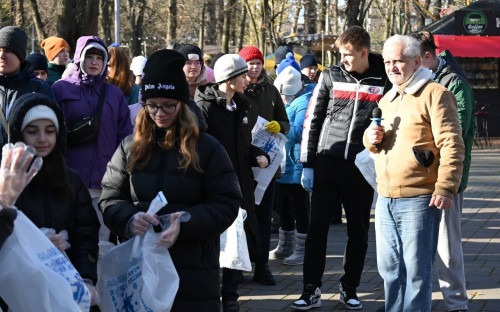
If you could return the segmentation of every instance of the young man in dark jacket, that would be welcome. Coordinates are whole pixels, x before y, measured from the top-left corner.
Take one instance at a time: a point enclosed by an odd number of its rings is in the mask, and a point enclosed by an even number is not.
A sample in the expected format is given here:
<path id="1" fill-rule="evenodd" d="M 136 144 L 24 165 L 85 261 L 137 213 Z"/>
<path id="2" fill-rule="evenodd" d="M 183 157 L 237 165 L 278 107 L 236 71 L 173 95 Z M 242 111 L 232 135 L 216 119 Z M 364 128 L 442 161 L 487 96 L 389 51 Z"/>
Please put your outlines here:
<path id="1" fill-rule="evenodd" d="M 436 56 L 436 46 L 432 34 L 426 31 L 411 35 L 420 42 L 420 52 L 422 60 L 422 66 L 433 71 L 435 81 L 441 84 L 454 94 L 456 98 L 460 124 L 465 147 L 465 157 L 462 178 L 458 192 L 453 198 L 451 208 L 443 210 L 439 231 L 436 266 L 439 283 L 444 300 L 449 311 L 467 311 L 468 298 L 466 289 L 461 229 L 461 216 L 463 204 L 463 192 L 467 187 L 474 134 L 474 117 L 475 105 L 473 92 L 467 81 L 466 74 L 462 67 L 457 63 L 450 51 L 446 50 Z"/>
<path id="2" fill-rule="evenodd" d="M 385 91 L 391 88 L 386 75 L 381 57 L 370 53 L 370 36 L 362 27 L 354 26 L 346 30 L 337 40 L 336 44 L 341 54 L 341 64 L 322 72 L 308 111 L 312 112 L 312 116 L 307 117 L 301 147 L 301 158 L 304 168 L 301 182 L 305 189 L 312 192 L 310 222 L 305 246 L 304 271 L 304 290 L 302 296 L 291 305 L 294 309 L 305 310 L 321 306 L 320 295 L 321 279 L 324 271 L 328 230 L 333 213 L 332 201 L 341 198 L 346 215 L 348 239 L 344 259 L 344 273 L 340 280 L 340 301 L 349 309 L 361 309 L 362 305 L 357 296 L 357 287 L 359 286 L 368 244 L 368 234 L 371 205 L 374 191 L 354 164 L 355 156 L 364 149 L 362 141 L 364 130 L 368 127 L 373 110 Z M 310 119 L 310 128 L 307 124 Z"/>
<path id="3" fill-rule="evenodd" d="M 36 92 L 44 94 L 54 99 L 52 91 L 47 83 L 35 77 L 30 65 L 26 60 L 27 39 L 27 35 L 21 28 L 13 26 L 6 26 L 0 30 L 0 101 L 1 113 L 5 118 L 7 113 L 10 109 L 16 98 L 26 93 Z M 1 126 L 0 146 L 7 142 L 7 132 L 4 123 L 5 119 L 0 116 Z"/>

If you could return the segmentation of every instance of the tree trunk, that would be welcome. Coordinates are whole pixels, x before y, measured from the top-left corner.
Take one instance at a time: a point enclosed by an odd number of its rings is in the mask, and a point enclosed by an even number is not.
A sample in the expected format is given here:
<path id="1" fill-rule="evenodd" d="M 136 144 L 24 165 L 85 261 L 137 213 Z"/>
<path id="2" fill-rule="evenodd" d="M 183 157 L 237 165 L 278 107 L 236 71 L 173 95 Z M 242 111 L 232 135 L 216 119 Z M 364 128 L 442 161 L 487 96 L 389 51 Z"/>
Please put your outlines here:
<path id="1" fill-rule="evenodd" d="M 322 29 L 324 32 L 325 33 L 327 33 L 327 31 L 325 27 L 326 23 L 327 6 L 326 2 L 328 2 L 325 0 L 319 0 L 319 15 L 317 19 L 317 24 L 316 28 L 319 33 Z"/>
<path id="2" fill-rule="evenodd" d="M 129 48 L 131 56 L 143 55 L 147 55 L 147 40 L 145 37 L 143 29 L 144 16 L 146 7 L 146 0 L 129 0 L 127 11 L 127 15 L 128 26 L 130 30 L 129 34 L 131 39 L 129 44 Z"/>
<path id="3" fill-rule="evenodd" d="M 17 0 L 15 3 L 15 10 L 13 15 L 14 17 L 14 25 L 16 25 L 24 29 L 25 29 L 25 19 L 24 4 L 24 0 Z"/>
<path id="4" fill-rule="evenodd" d="M 205 15 L 207 4 L 207 0 L 206 0 L 204 1 L 203 2 L 202 9 L 200 19 L 200 23 L 198 41 L 198 46 L 203 52 L 205 40 Z"/>
<path id="5" fill-rule="evenodd" d="M 169 0 L 168 5 L 169 9 L 169 13 L 167 19 L 167 35 L 166 40 L 167 44 L 170 44 L 177 39 L 176 31 L 177 27 L 177 0 Z"/>
<path id="6" fill-rule="evenodd" d="M 245 0 L 245 6 L 247 11 L 250 16 L 251 24 L 252 24 L 256 42 L 256 46 L 260 46 L 260 33 L 259 33 L 256 21 L 255 15 L 254 15 L 250 6 L 248 0 Z"/>
<path id="7" fill-rule="evenodd" d="M 224 4 L 224 0 L 216 0 L 216 12 L 217 16 L 216 23 L 216 32 L 217 36 L 216 43 L 220 45 L 222 41 L 224 22 L 224 9 L 225 11 Z"/>
<path id="8" fill-rule="evenodd" d="M 346 3 L 346 14 L 345 12 L 346 18 L 346 26 L 348 27 L 356 25 L 358 26 L 362 26 L 362 24 L 358 19 L 359 14 L 360 10 L 360 4 L 361 0 L 347 0 Z"/>
<path id="9" fill-rule="evenodd" d="M 231 18 L 232 4 L 234 0 L 225 0 L 224 3 L 224 14 L 222 38 L 221 47 L 221 52 L 224 53 L 229 53 L 229 42 L 230 34 Z"/>
<path id="10" fill-rule="evenodd" d="M 38 40 L 38 42 L 41 42 L 45 37 L 46 39 L 47 35 L 44 29 L 44 27 L 40 14 L 36 0 L 30 0 L 31 10 L 32 8 L 33 14 L 33 18 L 37 34 Z"/>
<path id="11" fill-rule="evenodd" d="M 211 45 L 215 45 L 217 42 L 217 36 L 216 29 L 214 21 L 217 21 L 216 14 L 215 2 L 213 1 L 206 1 L 206 6 L 207 4 L 206 10 L 207 14 L 206 15 L 206 19 L 207 23 L 204 23 L 205 25 L 206 32 L 206 36 L 205 36 L 207 44 Z"/>
<path id="12" fill-rule="evenodd" d="M 243 48 L 245 32 L 246 32 L 246 27 L 247 10 L 246 8 L 242 3 L 241 8 L 242 13 L 240 21 L 240 25 L 239 30 L 240 28 L 240 33 L 237 39 L 238 39 L 237 42 L 236 47 L 238 51 L 242 49 Z"/>
<path id="13" fill-rule="evenodd" d="M 333 33 L 338 35 L 339 33 L 339 28 L 338 19 L 339 15 L 338 8 L 338 0 L 333 0 L 332 6 L 333 16 Z"/>
<path id="14" fill-rule="evenodd" d="M 316 23 L 317 19 L 317 15 L 316 2 L 315 0 L 303 0 L 304 12 L 304 26 L 305 24 L 304 30 L 306 34 L 313 34 L 317 33 Z"/>
<path id="15" fill-rule="evenodd" d="M 55 6 L 60 8 L 60 11 L 57 17 L 57 36 L 64 38 L 69 44 L 72 51 L 74 51 L 78 38 L 85 35 L 95 35 L 98 33 L 98 29 L 99 8 L 98 1 L 86 0 L 57 0 L 57 5 Z"/>
<path id="16" fill-rule="evenodd" d="M 300 15 L 300 11 L 302 6 L 302 2 L 301 0 L 297 0 L 297 2 L 295 5 L 294 14 L 291 28 L 291 32 L 297 34 L 298 32 L 298 22 Z"/>
<path id="17" fill-rule="evenodd" d="M 112 28 L 114 24 L 114 18 L 112 18 L 114 14 L 113 10 L 110 9 L 114 7 L 113 5 L 113 1 L 109 0 L 100 0 L 100 11 L 99 28 L 104 40 L 109 43 L 113 41 L 113 33 Z"/>

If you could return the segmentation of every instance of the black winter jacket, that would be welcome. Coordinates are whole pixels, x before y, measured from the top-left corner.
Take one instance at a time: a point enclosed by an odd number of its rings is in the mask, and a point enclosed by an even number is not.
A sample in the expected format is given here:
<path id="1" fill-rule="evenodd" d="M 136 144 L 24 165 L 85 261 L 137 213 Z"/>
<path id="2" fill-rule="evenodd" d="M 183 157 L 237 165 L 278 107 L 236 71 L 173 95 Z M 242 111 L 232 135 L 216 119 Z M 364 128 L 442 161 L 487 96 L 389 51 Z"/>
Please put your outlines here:
<path id="1" fill-rule="evenodd" d="M 227 152 L 238 177 L 243 197 L 243 201 L 241 207 L 247 211 L 247 218 L 245 222 L 245 228 L 247 235 L 247 242 L 251 257 L 253 258 L 259 254 L 261 245 L 258 224 L 255 212 L 255 201 L 254 192 L 256 183 L 254 179 L 251 167 L 258 167 L 256 157 L 260 155 L 266 156 L 270 162 L 269 156 L 261 149 L 251 144 L 251 130 L 248 124 L 248 111 L 249 107 L 248 103 L 244 98 L 237 94 L 234 95 L 233 100 L 236 104 L 236 111 L 230 111 L 226 109 L 226 99 L 218 96 L 215 84 L 211 84 L 203 86 L 199 86 L 195 94 L 195 101 L 204 113 L 204 117 L 208 125 L 207 133 L 212 135 L 221 142 Z"/>
<path id="2" fill-rule="evenodd" d="M 128 220 L 138 211 L 147 211 L 150 203 L 161 190 L 169 203 L 157 213 L 161 215 L 179 211 L 187 211 L 191 213 L 191 221 L 182 224 L 178 239 L 169 251 L 180 278 L 179 288 L 171 311 L 219 311 L 220 299 L 219 274 L 219 237 L 235 220 L 242 197 L 236 174 L 224 148 L 217 140 L 205 132 L 201 132 L 197 143 L 200 165 L 203 172 L 198 172 L 189 167 L 186 172 L 178 168 L 179 152 L 178 147 L 168 150 L 163 150 L 155 143 L 149 161 L 143 170 L 136 169 L 131 174 L 125 170 L 130 156 L 133 139 L 132 135 L 124 139 L 109 162 L 102 183 L 103 189 L 99 205 L 103 213 L 105 223 L 115 234 L 124 237 Z"/>
<path id="3" fill-rule="evenodd" d="M 66 252 L 71 262 L 82 277 L 97 281 L 98 235 L 100 224 L 95 210 L 92 205 L 89 192 L 78 173 L 66 167 L 66 177 L 62 177 L 64 170 L 61 166 L 65 166 L 63 155 L 65 149 L 66 135 L 66 129 L 62 112 L 57 103 L 53 100 L 37 93 L 23 94 L 17 99 L 8 119 L 12 142 L 22 141 L 21 125 L 26 114 L 35 105 L 46 105 L 53 109 L 58 119 L 59 129 L 56 145 L 51 154 L 44 158 L 44 163 L 41 170 L 26 187 L 17 200 L 15 206 L 25 214 L 37 227 L 54 228 L 58 234 L 62 229 L 68 232 L 70 247 Z M 66 195 L 62 196 L 60 188 L 53 187 L 49 179 L 65 179 L 70 186 Z M 57 152 L 59 156 L 59 161 L 53 161 Z"/>
<path id="4" fill-rule="evenodd" d="M 55 100 L 55 97 L 50 87 L 46 82 L 39 79 L 34 76 L 30 63 L 25 61 L 21 63 L 21 69 L 19 73 L 14 75 L 0 75 L 0 106 L 7 119 L 7 112 L 9 112 L 14 101 L 23 94 L 35 92 L 41 93 L 46 95 Z M 3 146 L 7 141 L 7 135 L 5 129 L 0 125 L 2 136 L 0 136 L 0 145 Z"/>
<path id="5" fill-rule="evenodd" d="M 257 83 L 250 84 L 245 91 L 245 96 L 249 103 L 250 107 L 248 115 L 248 122 L 250 129 L 253 129 L 259 116 L 260 116 L 269 121 L 276 120 L 280 125 L 280 132 L 286 135 L 290 128 L 288 117 L 283 101 L 279 92 L 275 86 L 270 81 L 264 69 Z M 281 178 L 281 170 L 278 168 L 274 178 Z"/>
<path id="6" fill-rule="evenodd" d="M 8 208 L 0 210 L 0 250 L 7 239 L 12 233 L 14 228 L 14 221 L 17 216 L 17 210 Z"/>
<path id="7" fill-rule="evenodd" d="M 339 158 L 353 161 L 358 153 L 364 149 L 362 139 L 364 131 L 370 124 L 373 109 L 378 106 L 378 102 L 382 97 L 384 93 L 391 89 L 392 85 L 387 77 L 382 59 L 379 55 L 369 54 L 369 68 L 364 74 L 348 73 L 343 66 L 334 66 L 322 72 L 316 91 L 317 95 L 312 97 L 309 111 L 313 112 L 310 123 L 310 128 L 304 128 L 303 139 L 301 151 L 301 161 L 305 167 L 313 167 L 316 161 L 316 155 L 320 154 L 335 158 Z"/>

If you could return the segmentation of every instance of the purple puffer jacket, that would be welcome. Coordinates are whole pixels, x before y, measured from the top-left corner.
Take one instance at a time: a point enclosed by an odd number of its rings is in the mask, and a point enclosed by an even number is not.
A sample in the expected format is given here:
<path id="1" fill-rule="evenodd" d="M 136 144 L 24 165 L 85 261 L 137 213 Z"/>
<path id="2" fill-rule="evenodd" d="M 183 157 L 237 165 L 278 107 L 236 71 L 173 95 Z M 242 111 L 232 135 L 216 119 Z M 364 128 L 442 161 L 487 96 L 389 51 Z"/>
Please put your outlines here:
<path id="1" fill-rule="evenodd" d="M 93 116 L 97 109 L 101 85 L 106 84 L 106 94 L 102 110 L 100 131 L 97 140 L 75 147 L 68 147 L 66 154 L 67 165 L 79 173 L 86 186 L 90 188 L 101 189 L 101 181 L 106 169 L 106 166 L 123 138 L 132 133 L 129 109 L 123 93 L 119 88 L 105 82 L 107 71 L 107 49 L 101 38 L 94 36 L 83 36 L 78 39 L 74 57 L 74 70 L 71 76 L 65 79 L 57 81 L 51 86 L 57 100 L 63 110 L 68 127 L 74 123 L 86 117 Z M 104 62 L 105 68 L 99 77 L 87 75 L 80 69 L 83 64 L 84 53 L 86 45 L 97 45 L 100 50 L 106 51 Z"/>

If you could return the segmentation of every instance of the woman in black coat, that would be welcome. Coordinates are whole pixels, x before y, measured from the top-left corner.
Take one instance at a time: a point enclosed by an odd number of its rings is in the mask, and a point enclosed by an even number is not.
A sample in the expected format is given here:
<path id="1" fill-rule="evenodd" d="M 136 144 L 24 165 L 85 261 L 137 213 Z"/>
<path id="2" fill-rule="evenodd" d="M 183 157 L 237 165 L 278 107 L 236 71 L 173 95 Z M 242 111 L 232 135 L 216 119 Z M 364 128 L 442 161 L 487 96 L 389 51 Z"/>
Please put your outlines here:
<path id="1" fill-rule="evenodd" d="M 198 87 L 195 96 L 196 103 L 202 110 L 208 125 L 207 132 L 217 138 L 225 148 L 237 173 L 243 196 L 242 208 L 246 210 L 247 216 L 245 223 L 249 251 L 252 258 L 261 252 L 259 248 L 261 244 L 257 220 L 255 213 L 255 202 L 254 193 L 255 183 L 251 166 L 264 168 L 268 166 L 270 160 L 268 155 L 261 149 L 251 144 L 251 130 L 248 124 L 248 114 L 249 106 L 246 100 L 240 96 L 249 84 L 246 78 L 248 68 L 245 60 L 236 54 L 226 54 L 219 58 L 214 67 L 214 72 L 216 83 Z M 238 296 L 237 291 L 239 271 L 223 268 L 222 296 L 223 312 L 239 311 L 237 300 Z"/>
<path id="2" fill-rule="evenodd" d="M 186 211 L 191 214 L 191 221 L 175 225 L 175 231 L 166 230 L 162 233 L 160 243 L 168 248 L 179 277 L 179 288 L 171 311 L 195 311 L 220 312 L 219 263 L 219 237 L 235 220 L 242 197 L 235 172 L 224 148 L 216 139 L 204 132 L 200 132 L 195 114 L 188 108 L 189 90 L 182 68 L 186 59 L 174 50 L 159 50 L 152 54 L 145 65 L 141 91 L 144 104 L 138 115 L 134 135 L 126 138 L 113 155 L 102 182 L 103 188 L 100 204 L 105 224 L 117 235 L 124 238 L 145 234 L 150 224 L 158 224 L 157 217 L 144 213 L 159 191 L 163 191 L 168 203 L 157 215 Z"/>

